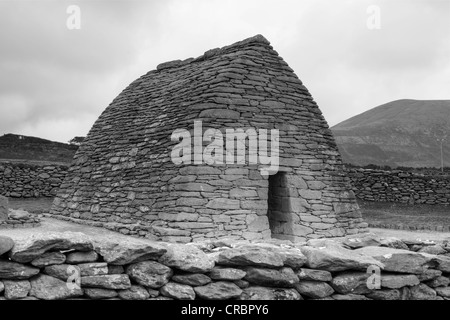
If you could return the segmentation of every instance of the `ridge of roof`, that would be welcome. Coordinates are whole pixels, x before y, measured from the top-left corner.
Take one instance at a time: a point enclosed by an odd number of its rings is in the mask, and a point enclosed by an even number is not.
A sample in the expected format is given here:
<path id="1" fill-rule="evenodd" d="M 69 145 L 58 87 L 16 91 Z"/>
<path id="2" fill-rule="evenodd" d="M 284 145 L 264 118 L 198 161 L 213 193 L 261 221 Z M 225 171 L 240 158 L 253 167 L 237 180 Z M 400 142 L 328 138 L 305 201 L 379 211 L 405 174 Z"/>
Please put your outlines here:
<path id="1" fill-rule="evenodd" d="M 248 45 L 252 43 L 261 43 L 266 45 L 270 45 L 270 43 L 261 33 L 256 35 L 223 47 L 221 48 L 217 48 L 211 49 L 207 51 L 202 55 L 196 58 L 190 58 L 183 60 L 176 60 L 165 62 L 160 64 L 156 67 L 156 71 L 159 71 L 167 69 L 174 68 L 201 61 L 214 57 L 234 48 L 243 46 Z"/>

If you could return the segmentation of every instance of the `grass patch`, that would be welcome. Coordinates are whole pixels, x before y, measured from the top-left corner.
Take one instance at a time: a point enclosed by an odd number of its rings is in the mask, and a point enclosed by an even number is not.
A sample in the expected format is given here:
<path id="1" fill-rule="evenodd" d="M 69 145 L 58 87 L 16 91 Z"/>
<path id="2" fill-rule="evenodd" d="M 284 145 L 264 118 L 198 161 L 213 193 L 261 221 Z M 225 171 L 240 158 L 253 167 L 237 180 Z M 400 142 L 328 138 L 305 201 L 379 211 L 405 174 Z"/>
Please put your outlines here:
<path id="1" fill-rule="evenodd" d="M 370 224 L 394 224 L 407 226 L 416 229 L 428 229 L 435 230 L 435 228 L 441 226 L 447 229 L 450 225 L 450 206 L 436 205 L 416 204 L 412 205 L 400 203 L 386 202 L 374 202 L 362 201 L 358 199 L 358 205 L 359 203 L 364 220 Z"/>

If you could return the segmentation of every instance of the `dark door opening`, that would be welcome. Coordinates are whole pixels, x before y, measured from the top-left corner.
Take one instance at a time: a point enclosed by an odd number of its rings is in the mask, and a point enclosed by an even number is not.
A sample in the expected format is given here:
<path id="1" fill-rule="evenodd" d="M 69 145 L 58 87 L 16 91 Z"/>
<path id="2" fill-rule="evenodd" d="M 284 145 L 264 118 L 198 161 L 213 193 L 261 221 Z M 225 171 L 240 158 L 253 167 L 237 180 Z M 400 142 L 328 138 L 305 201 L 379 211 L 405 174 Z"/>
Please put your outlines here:
<path id="1" fill-rule="evenodd" d="M 286 172 L 279 172 L 274 175 L 269 176 L 268 212 L 268 217 L 270 229 L 272 234 L 272 238 L 287 240 L 293 240 L 293 227 L 290 203 L 290 197 Z"/>

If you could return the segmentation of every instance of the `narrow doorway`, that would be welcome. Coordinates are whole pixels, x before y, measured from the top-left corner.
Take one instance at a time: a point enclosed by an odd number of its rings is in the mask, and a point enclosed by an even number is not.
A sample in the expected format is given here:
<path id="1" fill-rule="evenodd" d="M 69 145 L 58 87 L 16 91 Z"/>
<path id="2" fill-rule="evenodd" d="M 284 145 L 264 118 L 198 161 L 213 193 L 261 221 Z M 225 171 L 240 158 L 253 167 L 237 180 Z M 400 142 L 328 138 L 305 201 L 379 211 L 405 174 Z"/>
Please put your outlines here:
<path id="1" fill-rule="evenodd" d="M 293 236 L 293 230 L 289 191 L 286 172 L 279 172 L 274 175 L 269 176 L 268 213 L 268 217 L 272 238 L 287 240 L 291 240 Z"/>

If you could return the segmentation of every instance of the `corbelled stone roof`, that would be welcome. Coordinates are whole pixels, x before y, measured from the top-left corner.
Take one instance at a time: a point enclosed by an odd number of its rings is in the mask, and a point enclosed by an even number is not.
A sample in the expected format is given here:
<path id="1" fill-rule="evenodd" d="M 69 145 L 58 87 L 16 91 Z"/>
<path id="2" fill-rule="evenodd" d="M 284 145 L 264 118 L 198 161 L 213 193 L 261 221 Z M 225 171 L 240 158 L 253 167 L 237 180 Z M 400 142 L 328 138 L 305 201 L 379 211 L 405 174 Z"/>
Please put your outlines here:
<path id="1" fill-rule="evenodd" d="M 253 239 L 273 237 L 298 241 L 310 238 L 339 236 L 364 231 L 367 225 L 363 223 L 347 179 L 340 171 L 341 160 L 332 135 L 319 109 L 306 88 L 283 59 L 277 53 L 263 36 L 259 35 L 222 48 L 210 50 L 198 58 L 166 62 L 131 83 L 103 112 L 80 147 L 52 208 L 55 215 L 78 221 L 91 221 L 122 232 L 171 241 L 195 241 L 203 239 L 227 237 Z M 236 128 L 279 129 L 280 174 L 272 178 L 262 177 L 256 165 L 175 165 L 170 158 L 171 149 L 177 144 L 169 138 L 175 129 L 193 130 L 194 120 L 203 121 L 203 131 L 209 128 Z"/>

